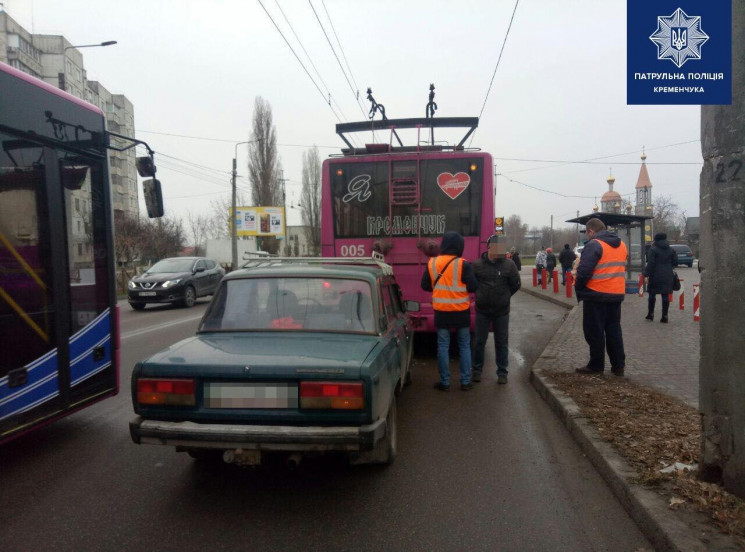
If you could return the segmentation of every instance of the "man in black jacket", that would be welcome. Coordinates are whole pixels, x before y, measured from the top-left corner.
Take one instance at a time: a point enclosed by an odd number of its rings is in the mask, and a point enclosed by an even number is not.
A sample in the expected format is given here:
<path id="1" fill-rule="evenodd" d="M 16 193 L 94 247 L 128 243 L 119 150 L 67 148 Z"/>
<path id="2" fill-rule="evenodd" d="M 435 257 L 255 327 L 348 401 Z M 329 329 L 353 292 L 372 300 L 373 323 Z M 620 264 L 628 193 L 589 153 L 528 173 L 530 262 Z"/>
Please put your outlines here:
<path id="1" fill-rule="evenodd" d="M 564 249 L 560 252 L 559 257 L 559 262 L 562 268 L 562 285 L 566 285 L 566 273 L 571 271 L 573 263 L 576 258 L 576 254 L 571 250 L 569 244 L 565 244 Z"/>
<path id="2" fill-rule="evenodd" d="M 511 259 L 506 258 L 506 249 L 495 234 L 487 240 L 487 252 L 473 263 L 473 270 L 479 284 L 476 293 L 476 318 L 472 381 L 477 382 L 481 381 L 481 374 L 483 367 L 485 346 L 490 329 L 493 325 L 498 383 L 507 384 L 509 315 L 511 296 L 519 290 L 521 282 L 517 267 Z"/>

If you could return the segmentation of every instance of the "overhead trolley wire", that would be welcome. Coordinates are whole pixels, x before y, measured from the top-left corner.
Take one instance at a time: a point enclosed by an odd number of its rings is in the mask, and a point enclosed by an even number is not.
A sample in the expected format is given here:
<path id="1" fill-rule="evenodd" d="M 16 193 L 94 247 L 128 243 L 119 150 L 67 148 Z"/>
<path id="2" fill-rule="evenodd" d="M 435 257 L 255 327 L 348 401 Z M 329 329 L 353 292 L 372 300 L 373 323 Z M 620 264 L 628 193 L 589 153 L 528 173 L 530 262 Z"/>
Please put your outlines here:
<path id="1" fill-rule="evenodd" d="M 367 116 L 362 106 L 359 102 L 359 99 L 339 58 L 321 21 L 315 8 L 310 0 L 308 1 L 328 43 L 336 59 L 355 100 L 362 113 L 365 117 Z"/>
<path id="2" fill-rule="evenodd" d="M 257 0 L 282 38 L 285 42 L 307 75 L 311 80 L 323 99 L 325 104 L 329 106 L 339 122 L 342 122 L 339 116 L 331 105 L 327 103 L 326 98 L 322 91 L 314 79 L 285 36 L 266 8 L 261 0 Z"/>
<path id="3" fill-rule="evenodd" d="M 598 196 L 572 195 L 564 194 L 550 190 L 544 189 L 513 179 L 503 174 L 498 175 L 502 176 L 509 181 L 538 191 L 555 195 L 566 198 L 596 199 Z M 622 197 L 626 197 L 635 195 L 635 191 L 631 193 L 623 194 L 618 194 Z"/>
<path id="4" fill-rule="evenodd" d="M 325 82 L 316 66 L 293 27 L 285 13 L 281 7 L 278 0 L 274 0 L 283 17 L 309 61 L 319 79 L 325 88 L 328 95 L 329 101 L 333 101 L 345 122 L 347 118 L 343 112 L 341 107 L 332 95 L 328 86 Z"/>
<path id="5" fill-rule="evenodd" d="M 341 43 L 337 34 L 329 13 L 325 4 L 325 0 L 322 0 L 322 5 L 327 17 L 333 33 L 335 37 L 343 58 L 345 63 L 348 70 L 356 91 L 358 100 L 359 100 L 359 87 L 357 84 L 352 71 L 345 54 Z"/>

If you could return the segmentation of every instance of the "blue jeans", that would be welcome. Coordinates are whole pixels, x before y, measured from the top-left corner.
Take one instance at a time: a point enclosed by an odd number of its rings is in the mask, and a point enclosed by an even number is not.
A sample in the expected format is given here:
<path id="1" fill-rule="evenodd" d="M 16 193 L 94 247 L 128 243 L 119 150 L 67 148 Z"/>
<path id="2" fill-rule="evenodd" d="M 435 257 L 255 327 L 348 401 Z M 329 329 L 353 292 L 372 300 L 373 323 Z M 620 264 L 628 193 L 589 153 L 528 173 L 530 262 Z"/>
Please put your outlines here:
<path id="1" fill-rule="evenodd" d="M 477 311 L 475 325 L 475 342 L 473 364 L 473 372 L 480 374 L 483 368 L 484 362 L 485 345 L 489 334 L 490 329 L 493 325 L 496 363 L 497 365 L 497 376 L 502 375 L 507 376 L 508 372 L 508 358 L 509 354 L 508 345 L 509 321 L 509 313 L 501 316 L 488 315 Z"/>
<path id="2" fill-rule="evenodd" d="M 470 383 L 471 379 L 471 360 L 470 337 L 470 331 L 469 327 L 464 327 L 455 329 L 459 352 L 460 381 L 462 385 Z M 438 356 L 438 367 L 440 375 L 440 380 L 443 385 L 450 385 L 449 356 L 449 350 L 451 329 L 447 328 L 437 328 L 437 334 Z"/>
<path id="3" fill-rule="evenodd" d="M 566 283 L 566 274 L 571 271 L 571 265 L 570 267 L 566 267 L 562 266 L 562 284 L 565 285 Z"/>

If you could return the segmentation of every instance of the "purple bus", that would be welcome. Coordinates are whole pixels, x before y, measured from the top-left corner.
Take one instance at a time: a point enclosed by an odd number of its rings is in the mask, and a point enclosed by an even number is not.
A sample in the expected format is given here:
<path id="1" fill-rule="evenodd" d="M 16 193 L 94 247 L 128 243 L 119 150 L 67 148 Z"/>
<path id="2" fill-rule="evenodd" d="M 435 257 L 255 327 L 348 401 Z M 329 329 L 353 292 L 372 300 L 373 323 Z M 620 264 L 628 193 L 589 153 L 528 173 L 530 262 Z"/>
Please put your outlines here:
<path id="1" fill-rule="evenodd" d="M 494 231 L 494 196 L 491 155 L 487 153 L 465 148 L 464 143 L 478 125 L 478 118 L 441 118 L 437 119 L 401 119 L 338 124 L 337 132 L 348 146 L 341 154 L 324 160 L 322 172 L 321 233 L 322 257 L 370 257 L 374 250 L 384 255 L 387 263 L 393 266 L 405 300 L 420 302 L 420 311 L 408 315 L 416 332 L 435 332 L 431 303 L 431 295 L 420 288 L 421 277 L 431 257 L 438 255 L 441 238 L 446 231 L 458 231 L 465 239 L 464 258 L 473 262 L 485 248 L 487 239 Z M 344 134 L 372 129 L 391 131 L 389 144 L 369 144 L 362 148 L 354 148 Z M 457 145 L 436 145 L 433 138 L 435 128 L 462 127 L 471 129 Z M 417 146 L 403 146 L 396 131 L 402 129 L 417 129 Z M 419 138 L 422 129 L 432 137 L 427 145 L 421 145 Z M 400 145 L 393 146 L 394 137 Z"/>
<path id="2" fill-rule="evenodd" d="M 104 114 L 99 108 L 0 62 L 0 244 L 0 336 L 3 342 L 0 357 L 0 444 L 118 392 L 119 339 L 115 288 L 112 202 L 107 159 L 110 133 L 106 131 Z M 150 195 L 159 197 L 159 185 L 152 181 Z"/>

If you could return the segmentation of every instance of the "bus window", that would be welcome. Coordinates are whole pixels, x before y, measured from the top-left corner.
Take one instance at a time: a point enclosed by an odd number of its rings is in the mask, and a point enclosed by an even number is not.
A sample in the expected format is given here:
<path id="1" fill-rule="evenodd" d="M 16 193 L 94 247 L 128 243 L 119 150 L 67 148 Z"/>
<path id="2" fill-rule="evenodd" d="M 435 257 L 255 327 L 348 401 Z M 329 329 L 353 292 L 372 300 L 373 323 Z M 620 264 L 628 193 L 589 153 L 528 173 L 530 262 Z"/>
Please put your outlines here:
<path id="1" fill-rule="evenodd" d="M 0 334 L 7 345 L 0 357 L 0 378 L 6 376 L 8 371 L 24 366 L 55 348 L 56 338 L 54 323 L 54 299 L 51 260 L 51 239 L 48 226 L 45 221 L 49 220 L 46 196 L 45 167 L 41 164 L 42 148 L 16 139 L 0 132 L 0 140 L 3 144 L 0 154 Z"/>
<path id="2" fill-rule="evenodd" d="M 68 259 L 71 296 L 71 329 L 73 334 L 87 325 L 108 307 L 108 266 L 109 258 L 106 239 L 104 184 L 104 173 L 101 161 L 79 156 L 73 156 L 63 153 L 60 162 L 62 176 L 73 172 L 76 176 L 77 186 L 64 186 Z"/>

